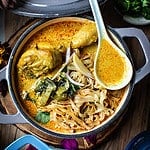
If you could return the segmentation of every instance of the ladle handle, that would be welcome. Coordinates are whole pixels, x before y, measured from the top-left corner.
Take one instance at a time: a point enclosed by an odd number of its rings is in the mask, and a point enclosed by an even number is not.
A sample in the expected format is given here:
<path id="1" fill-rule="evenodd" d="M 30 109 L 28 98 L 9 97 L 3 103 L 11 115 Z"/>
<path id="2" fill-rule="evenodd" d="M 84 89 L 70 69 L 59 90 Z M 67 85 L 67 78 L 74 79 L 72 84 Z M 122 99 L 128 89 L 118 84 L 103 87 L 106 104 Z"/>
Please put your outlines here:
<path id="1" fill-rule="evenodd" d="M 98 38 L 104 38 L 102 37 L 107 36 L 107 33 L 106 29 L 103 19 L 101 12 L 100 7 L 98 4 L 98 1 L 96 0 L 89 0 L 89 2 L 91 7 L 95 22 L 96 22 L 96 25 L 98 30 L 98 34 L 100 37 Z"/>
<path id="2" fill-rule="evenodd" d="M 150 73 L 150 42 L 147 37 L 141 29 L 133 28 L 116 28 L 115 31 L 120 35 L 122 39 L 125 37 L 133 37 L 137 38 L 142 48 L 143 54 L 145 58 L 145 64 L 137 70 L 136 69 L 135 76 L 135 82 L 134 82 L 135 84 L 139 82 L 141 80 L 147 75 Z"/>

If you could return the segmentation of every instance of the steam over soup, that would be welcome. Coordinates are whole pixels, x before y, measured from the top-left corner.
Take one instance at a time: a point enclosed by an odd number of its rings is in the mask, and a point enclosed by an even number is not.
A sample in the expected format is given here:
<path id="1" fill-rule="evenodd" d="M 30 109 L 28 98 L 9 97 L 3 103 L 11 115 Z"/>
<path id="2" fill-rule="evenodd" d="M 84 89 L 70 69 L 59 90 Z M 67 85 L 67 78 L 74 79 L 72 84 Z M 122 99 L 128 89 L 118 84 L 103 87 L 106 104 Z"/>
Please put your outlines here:
<path id="1" fill-rule="evenodd" d="M 89 21 L 85 22 L 67 21 L 56 23 L 48 26 L 38 32 L 31 37 L 23 48 L 23 53 L 18 61 L 17 68 L 19 91 L 23 106 L 32 117 L 42 126 L 55 132 L 70 133 L 84 132 L 98 126 L 113 114 L 120 103 L 124 90 L 110 91 L 98 84 L 94 77 L 93 69 L 95 53 L 97 48 L 97 35 L 95 23 Z"/>

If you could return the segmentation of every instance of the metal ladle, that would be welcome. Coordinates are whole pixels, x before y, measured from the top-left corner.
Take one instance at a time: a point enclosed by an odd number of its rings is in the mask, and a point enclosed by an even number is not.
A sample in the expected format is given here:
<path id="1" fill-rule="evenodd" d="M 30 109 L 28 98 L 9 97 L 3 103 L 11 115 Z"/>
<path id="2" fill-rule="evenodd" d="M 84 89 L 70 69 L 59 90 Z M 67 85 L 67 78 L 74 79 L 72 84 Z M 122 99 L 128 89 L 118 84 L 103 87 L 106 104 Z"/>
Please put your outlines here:
<path id="1" fill-rule="evenodd" d="M 89 0 L 89 1 L 93 14 L 96 24 L 98 35 L 98 48 L 96 52 L 96 57 L 94 61 L 94 74 L 97 81 L 97 82 L 105 88 L 112 90 L 116 90 L 120 89 L 124 87 L 129 83 L 131 79 L 133 74 L 133 70 L 132 65 L 129 59 L 125 53 L 115 45 L 109 37 L 106 30 L 101 13 L 97 0 Z M 103 81 L 100 73 L 99 70 L 100 65 L 98 65 L 100 61 L 101 53 L 101 49 L 103 45 L 102 43 L 104 40 L 107 41 L 108 45 L 109 48 L 111 46 L 115 52 L 116 53 L 120 55 L 118 56 L 122 59 L 123 63 L 123 70 L 124 70 L 122 74 L 121 79 L 113 83 L 107 83 Z M 110 73 L 117 77 L 117 73 L 116 75 L 112 73 L 116 73 L 114 72 L 113 71 Z M 117 69 L 116 67 L 121 67 L 119 66 L 115 66 L 114 70 L 115 69 Z M 119 61 L 119 59 L 114 60 L 117 61 Z M 107 76 L 109 76 L 109 73 L 107 72 L 108 73 Z M 106 55 L 105 57 L 107 57 Z"/>

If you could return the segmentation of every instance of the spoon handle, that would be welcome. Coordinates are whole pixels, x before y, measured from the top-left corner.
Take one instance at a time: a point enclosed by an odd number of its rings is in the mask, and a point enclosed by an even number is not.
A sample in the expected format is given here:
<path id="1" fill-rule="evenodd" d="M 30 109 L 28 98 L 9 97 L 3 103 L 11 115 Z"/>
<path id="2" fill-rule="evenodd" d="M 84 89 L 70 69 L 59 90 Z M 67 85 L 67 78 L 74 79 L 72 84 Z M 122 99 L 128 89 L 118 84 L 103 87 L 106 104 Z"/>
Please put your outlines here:
<path id="1" fill-rule="evenodd" d="M 107 36 L 107 33 L 104 23 L 101 12 L 99 7 L 98 2 L 97 0 L 89 0 L 89 1 L 93 14 L 96 24 L 98 31 L 99 38 L 104 38 L 102 37 Z"/>

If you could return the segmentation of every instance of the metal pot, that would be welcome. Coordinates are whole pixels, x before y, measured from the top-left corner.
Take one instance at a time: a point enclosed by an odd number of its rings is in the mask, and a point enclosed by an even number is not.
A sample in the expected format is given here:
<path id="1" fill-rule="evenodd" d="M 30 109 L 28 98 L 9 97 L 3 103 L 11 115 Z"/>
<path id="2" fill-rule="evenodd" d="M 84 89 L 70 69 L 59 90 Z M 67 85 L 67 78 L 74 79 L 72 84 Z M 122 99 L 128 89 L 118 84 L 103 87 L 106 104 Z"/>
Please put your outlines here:
<path id="1" fill-rule="evenodd" d="M 150 73 L 150 50 L 149 52 L 150 45 L 149 41 L 145 35 L 142 31 L 142 30 L 134 28 L 110 28 L 109 26 L 109 31 L 111 35 L 118 45 L 118 46 L 122 47 L 126 50 L 126 54 L 128 55 L 132 63 L 132 58 L 128 49 L 124 41 L 123 40 L 124 37 L 136 37 L 138 40 L 142 48 L 142 51 L 146 60 L 144 65 L 136 71 L 134 68 L 134 72 L 132 79 L 129 85 L 127 86 L 123 97 L 121 103 L 114 114 L 105 121 L 102 124 L 95 128 L 89 131 L 87 131 L 83 133 L 76 133 L 70 134 L 56 133 L 52 131 L 46 129 L 42 127 L 33 120 L 24 109 L 19 100 L 19 97 L 18 92 L 16 86 L 17 86 L 15 76 L 15 68 L 18 58 L 19 60 L 21 50 L 24 45 L 30 37 L 40 30 L 51 24 L 68 20 L 69 21 L 73 20 L 83 22 L 87 20 L 87 19 L 80 18 L 74 17 L 65 17 L 63 18 L 59 18 L 47 21 L 43 20 L 38 21 L 38 22 L 33 25 L 30 26 L 21 36 L 16 43 L 13 49 L 8 62 L 8 65 L 0 71 L 0 80 L 5 79 L 7 80 L 8 84 L 9 92 L 13 102 L 14 103 L 16 107 L 18 112 L 14 115 L 9 115 L 0 113 L 0 123 L 3 124 L 30 123 L 29 124 L 41 131 L 49 135 L 50 135 L 61 138 L 73 138 L 84 137 L 93 134 L 100 134 L 104 132 L 110 128 L 123 114 L 125 110 L 126 109 L 131 97 L 132 91 L 136 83 L 137 83 L 147 75 Z"/>

